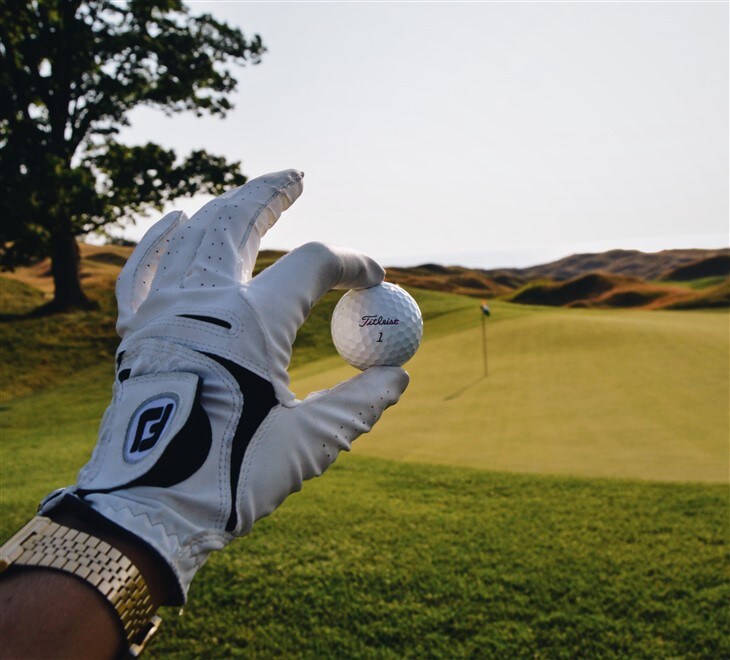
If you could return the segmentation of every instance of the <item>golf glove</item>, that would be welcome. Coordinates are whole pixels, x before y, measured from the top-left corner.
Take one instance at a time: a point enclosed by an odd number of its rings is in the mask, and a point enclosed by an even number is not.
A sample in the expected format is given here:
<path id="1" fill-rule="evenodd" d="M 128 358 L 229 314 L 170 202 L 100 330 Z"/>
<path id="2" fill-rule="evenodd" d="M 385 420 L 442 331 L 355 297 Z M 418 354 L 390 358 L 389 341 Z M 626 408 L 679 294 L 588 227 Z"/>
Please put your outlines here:
<path id="1" fill-rule="evenodd" d="M 313 243 L 297 248 L 251 280 L 260 239 L 302 192 L 302 174 L 293 170 L 264 175 L 209 202 L 190 219 L 182 212 L 170 213 L 151 228 L 131 255 L 117 282 L 119 348 L 112 400 L 102 419 L 98 443 L 88 464 L 80 471 L 76 485 L 46 499 L 41 512 L 49 512 L 67 497 L 82 502 L 153 548 L 171 568 L 180 590 L 168 604 L 184 602 L 191 580 L 211 552 L 248 533 L 255 521 L 273 512 L 289 494 L 300 489 L 304 480 L 320 475 L 361 434 L 369 431 L 387 407 L 396 403 L 408 384 L 408 375 L 399 367 L 374 367 L 329 390 L 315 392 L 300 402 L 290 390 L 287 370 L 296 333 L 317 300 L 331 288 L 363 288 L 381 283 L 385 272 L 376 262 L 361 254 Z"/>

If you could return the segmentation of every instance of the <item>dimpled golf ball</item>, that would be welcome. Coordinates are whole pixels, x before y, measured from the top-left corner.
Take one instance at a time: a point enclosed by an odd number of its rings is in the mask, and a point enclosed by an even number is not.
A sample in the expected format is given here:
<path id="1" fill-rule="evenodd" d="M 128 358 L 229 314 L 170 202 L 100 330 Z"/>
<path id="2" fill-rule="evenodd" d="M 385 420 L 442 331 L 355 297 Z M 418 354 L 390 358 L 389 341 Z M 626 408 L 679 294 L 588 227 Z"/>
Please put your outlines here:
<path id="1" fill-rule="evenodd" d="M 334 311 L 331 323 L 331 333 L 337 351 L 351 365 L 362 370 L 372 366 L 400 366 L 409 360 L 415 353 L 421 341 L 423 330 L 423 322 L 420 310 L 415 300 L 399 286 L 385 282 L 367 289 L 351 290 L 342 297 Z"/>

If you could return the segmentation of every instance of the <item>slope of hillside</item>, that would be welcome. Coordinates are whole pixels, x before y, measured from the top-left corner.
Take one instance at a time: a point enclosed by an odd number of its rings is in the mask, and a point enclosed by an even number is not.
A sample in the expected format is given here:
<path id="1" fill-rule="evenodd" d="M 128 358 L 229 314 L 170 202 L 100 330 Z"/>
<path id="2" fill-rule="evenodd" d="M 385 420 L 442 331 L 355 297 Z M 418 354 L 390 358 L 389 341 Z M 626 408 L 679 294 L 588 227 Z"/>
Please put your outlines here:
<path id="1" fill-rule="evenodd" d="M 100 246 L 80 243 L 81 265 L 80 269 L 82 284 L 85 289 L 90 289 L 92 296 L 100 289 L 113 289 L 114 283 L 119 272 L 132 251 L 131 247 L 108 245 Z M 44 299 L 52 298 L 53 284 L 49 259 L 44 259 L 30 266 L 18 268 L 14 271 L 3 273 L 3 277 L 22 282 L 31 286 L 41 292 Z"/>
<path id="2" fill-rule="evenodd" d="M 386 280 L 407 287 L 415 287 L 465 295 L 494 298 L 502 296 L 524 282 L 521 278 L 515 276 L 491 277 L 479 269 L 464 268 L 459 266 L 444 266 L 433 264 L 426 264 L 410 268 L 396 267 L 386 267 Z"/>
<path id="3" fill-rule="evenodd" d="M 550 282 L 544 283 L 537 282 L 528 285 L 510 297 L 510 301 L 525 304 L 559 306 L 570 306 L 580 302 L 585 302 L 599 298 L 608 292 L 623 284 L 638 284 L 639 280 L 632 278 L 625 278 L 597 273 L 590 273 L 564 282 L 554 283 Z"/>
<path id="4" fill-rule="evenodd" d="M 596 255 L 575 255 L 554 263 L 525 269 L 501 269 L 489 271 L 464 267 L 427 264 L 411 268 L 387 267 L 386 279 L 404 286 L 491 299 L 500 298 L 526 304 L 609 308 L 614 307 L 693 309 L 727 307 L 730 303 L 730 278 L 715 274 L 726 271 L 730 250 L 677 250 L 651 254 L 618 250 Z M 100 303 L 100 310 L 86 313 L 76 313 L 83 324 L 99 324 L 112 328 L 115 315 L 113 289 L 116 276 L 133 248 L 114 245 L 95 246 L 81 243 L 81 280 L 87 292 Z M 3 275 L 0 279 L 0 317 L 5 320 L 26 315 L 51 298 L 53 286 L 48 259 Z M 41 321 L 25 318 L 26 327 L 36 327 L 31 332 L 44 332 L 52 342 L 65 337 L 67 327 L 60 318 Z M 3 351 L 11 365 L 21 359 L 21 353 L 13 349 L 23 345 L 22 336 L 16 336 L 11 328 L 3 339 Z M 285 253 L 281 251 L 266 250 L 260 253 L 254 273 L 270 265 Z M 643 277 L 663 272 L 664 282 L 646 282 L 633 275 L 616 275 L 622 271 L 635 272 Z M 105 335 L 97 337 L 95 350 L 108 354 L 115 341 L 108 341 Z M 83 366 L 82 339 L 71 343 L 80 346 L 79 357 Z M 334 305 L 336 293 L 326 299 Z M 579 273 L 576 277 L 565 279 L 570 273 Z M 603 272 L 587 272 L 596 268 L 602 268 Z M 25 354 L 22 359 L 34 359 Z"/>
<path id="5" fill-rule="evenodd" d="M 684 309 L 722 308 L 730 306 L 730 280 L 721 280 L 719 284 L 704 288 L 696 289 L 678 284 L 645 282 L 636 278 L 606 273 L 588 273 L 566 281 L 539 281 L 531 282 L 515 292 L 503 296 L 506 300 L 522 304 L 573 307 L 609 308 Z"/>
<path id="6" fill-rule="evenodd" d="M 661 279 L 672 281 L 687 281 L 715 277 L 724 277 L 726 278 L 730 276 L 730 254 L 719 254 L 714 256 L 709 257 L 698 260 L 671 270 L 664 274 Z"/>
<path id="7" fill-rule="evenodd" d="M 656 253 L 645 253 L 634 250 L 615 250 L 597 254 L 577 254 L 558 261 L 523 269 L 507 269 L 485 270 L 427 264 L 412 268 L 388 268 L 388 280 L 401 284 L 488 298 L 500 298 L 523 304 L 578 307 L 615 308 L 648 308 L 698 309 L 730 306 L 730 297 L 727 293 L 730 276 L 730 249 L 724 250 L 668 250 Z M 705 289 L 695 292 L 690 289 Z"/>
<path id="8" fill-rule="evenodd" d="M 685 310 L 700 309 L 726 308 L 730 307 L 730 278 L 717 285 L 697 291 L 695 295 L 691 296 L 681 296 L 674 300 L 669 300 L 662 306 L 667 309 Z"/>
<path id="9" fill-rule="evenodd" d="M 666 250 L 654 253 L 646 253 L 636 250 L 613 250 L 602 253 L 576 254 L 550 263 L 519 269 L 508 269 L 486 270 L 486 276 L 509 273 L 524 279 L 550 279 L 558 281 L 569 280 L 590 272 L 602 272 L 630 276 L 649 281 L 662 278 L 667 272 L 698 261 L 717 256 L 730 256 L 730 249 L 707 250 L 695 249 L 684 249 L 680 250 Z"/>
<path id="10" fill-rule="evenodd" d="M 566 310 L 493 301 L 489 344 L 495 347 L 495 370 L 513 348 L 515 363 L 501 367 L 515 378 L 498 386 L 505 393 L 514 385 L 517 398 L 529 396 L 528 376 L 550 388 L 555 387 L 556 365 L 540 368 L 541 355 L 562 355 L 561 369 L 572 363 L 578 371 L 566 373 L 566 385 L 574 388 L 561 399 L 579 408 L 560 413 L 561 405 L 551 406 L 558 417 L 547 424 L 532 425 L 532 416 L 498 400 L 490 408 L 491 421 L 512 434 L 507 454 L 493 448 L 484 451 L 484 464 L 506 469 L 530 469 L 520 464 L 519 437 L 538 438 L 545 428 L 567 440 L 591 428 L 586 419 L 596 419 L 606 435 L 615 421 L 641 420 L 643 412 L 660 400 L 667 408 L 653 414 L 656 436 L 666 446 L 667 438 L 681 435 L 683 443 L 717 437 L 723 407 L 715 406 L 723 381 L 726 387 L 727 317 L 721 314 L 664 313 Z M 0 297 L 4 314 L 0 345 L 0 359 L 3 363 L 2 392 L 4 403 L 47 389 L 92 366 L 106 384 L 110 377 L 117 340 L 114 331 L 115 309 L 110 285 L 92 289 L 101 302 L 99 310 L 39 318 L 20 315 L 42 299 L 42 293 L 17 280 L 4 281 Z M 424 380 L 459 398 L 459 391 L 477 380 L 481 366 L 479 305 L 472 298 L 412 288 L 425 316 L 425 344 L 409 368 L 418 376 L 418 365 L 427 358 L 441 336 L 447 342 L 434 353 L 432 367 Z M 331 292 L 317 305 L 297 337 L 293 359 L 295 392 L 302 396 L 315 387 L 330 385 L 353 371 L 336 355 L 330 338 L 329 318 L 341 292 Z M 635 305 L 631 297 L 645 285 L 630 278 L 604 274 L 583 276 L 575 281 L 534 287 L 533 297 L 522 301 L 577 306 L 600 306 L 608 296 L 612 305 Z M 616 381 L 600 400 L 610 401 L 621 393 L 622 399 L 611 407 L 623 410 L 622 417 L 602 419 L 594 400 L 582 402 L 582 396 L 596 388 L 595 374 L 600 373 L 604 380 L 614 369 Z M 452 428 L 471 417 L 431 416 L 442 408 L 434 400 L 414 419 L 408 420 L 395 437 L 408 438 L 407 426 L 437 429 L 443 420 Z M 672 368 L 649 387 L 633 393 L 635 366 L 648 360 L 646 369 L 669 364 Z M 692 347 L 684 351 L 691 359 L 679 389 L 659 395 L 681 373 L 679 356 L 665 357 L 683 346 L 685 335 L 692 336 Z M 691 451 L 675 462 L 665 462 L 663 476 L 686 473 L 695 460 Z M 677 291 L 674 305 L 687 304 L 693 295 L 711 295 L 712 289 L 699 291 L 665 286 L 661 292 Z M 584 367 L 622 344 L 628 349 L 586 373 Z M 700 335 L 708 334 L 706 353 L 716 355 L 704 363 L 699 362 Z M 543 443 L 557 458 L 570 456 L 569 448 L 555 449 L 549 436 Z M 648 469 L 639 456 L 626 463 L 645 475 Z M 614 474 L 610 459 L 603 457 L 598 474 Z M 695 421 L 688 427 L 675 414 L 685 410 Z M 468 449 L 469 464 L 479 463 L 473 442 Z M 538 333 L 514 322 L 532 318 Z M 105 257 L 97 261 L 99 268 L 119 269 Z M 569 336 L 565 345 L 539 344 Z M 278 253 L 263 253 L 262 264 L 270 263 Z M 447 339 L 467 328 L 473 335 L 452 339 Z M 95 273 L 98 281 L 113 274 L 113 270 Z M 580 417 L 580 407 L 595 411 L 585 419 Z M 640 302 L 646 304 L 652 289 L 646 288 Z M 452 459 L 457 455 L 453 443 L 446 446 Z M 718 367 L 722 369 L 719 379 L 708 380 Z M 653 391 L 651 401 L 644 401 L 643 391 Z M 475 430 L 469 426 L 461 436 L 467 439 Z M 572 472 L 558 461 L 554 470 Z M 706 465 L 691 473 L 700 479 Z M 492 375 L 474 390 L 494 382 Z M 524 456 L 534 456 L 536 448 L 531 446 Z M 676 327 L 676 337 L 662 335 Z M 547 469 L 551 459 L 539 464 L 540 469 Z M 705 449 L 696 456 L 715 456 Z M 402 445 L 402 440 L 389 445 L 393 450 Z M 642 430 L 645 441 L 655 436 Z M 525 409 L 534 411 L 535 398 Z M 561 430 L 567 419 L 577 420 Z M 557 326 L 543 320 L 555 317 Z M 417 443 L 423 446 L 424 436 L 418 436 Z M 692 394 L 685 385 L 693 382 Z M 577 467 L 578 474 L 589 468 Z M 703 431 L 696 426 L 701 418 Z M 477 401 L 474 410 L 482 410 Z"/>

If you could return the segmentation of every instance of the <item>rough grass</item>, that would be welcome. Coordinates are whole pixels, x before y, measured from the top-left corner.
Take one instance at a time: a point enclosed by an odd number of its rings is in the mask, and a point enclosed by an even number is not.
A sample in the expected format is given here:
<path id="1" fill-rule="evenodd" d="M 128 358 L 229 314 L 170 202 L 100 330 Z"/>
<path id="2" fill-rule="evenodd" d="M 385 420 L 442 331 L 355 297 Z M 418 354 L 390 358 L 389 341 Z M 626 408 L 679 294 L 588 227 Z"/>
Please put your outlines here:
<path id="1" fill-rule="evenodd" d="M 636 278 L 609 273 L 594 272 L 582 275 L 566 281 L 536 280 L 528 282 L 517 290 L 502 297 L 507 301 L 524 304 L 581 308 L 623 308 L 666 309 L 706 309 L 730 307 L 730 280 L 726 277 L 706 277 L 696 280 L 677 282 L 666 281 L 656 282 L 646 282 Z"/>
<path id="2" fill-rule="evenodd" d="M 730 274 L 730 254 L 724 253 L 701 259 L 677 268 L 666 274 L 663 279 L 683 281 L 691 281 L 703 278 L 718 276 L 727 278 Z"/>
<path id="3" fill-rule="evenodd" d="M 111 290 L 107 287 L 90 289 L 90 293 L 100 304 L 100 309 L 92 311 L 75 311 L 67 314 L 41 317 L 27 315 L 46 301 L 40 291 L 23 282 L 4 277 L 0 277 L 0 392 L 0 400 L 4 403 L 16 397 L 28 395 L 61 382 L 66 378 L 99 362 L 111 362 L 118 342 L 114 329 L 116 309 Z"/>
<path id="4" fill-rule="evenodd" d="M 345 456 L 323 477 L 310 482 L 269 518 L 259 522 L 252 535 L 214 556 L 197 577 L 182 618 L 172 609 L 163 610 L 164 626 L 147 654 L 153 658 L 231 657 L 364 658 L 430 657 L 645 658 L 665 657 L 718 658 L 730 654 L 726 604 L 729 597 L 727 499 L 725 487 L 522 476 Z M 15 405 L 45 415 L 3 432 L 0 525 L 4 539 L 24 522 L 42 495 L 53 486 L 69 483 L 92 446 L 100 399 L 96 380 L 88 377 L 45 392 L 33 407 L 31 397 Z"/>

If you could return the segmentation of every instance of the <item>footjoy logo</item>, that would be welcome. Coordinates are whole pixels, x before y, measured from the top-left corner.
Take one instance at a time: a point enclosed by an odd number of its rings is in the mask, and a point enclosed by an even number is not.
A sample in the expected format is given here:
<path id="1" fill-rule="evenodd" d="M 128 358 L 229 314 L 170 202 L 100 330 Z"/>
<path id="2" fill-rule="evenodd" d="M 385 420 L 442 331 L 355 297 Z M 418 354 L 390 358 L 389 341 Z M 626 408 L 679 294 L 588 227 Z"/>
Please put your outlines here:
<path id="1" fill-rule="evenodd" d="M 127 462 L 135 463 L 141 460 L 153 449 L 160 439 L 174 416 L 177 405 L 177 400 L 169 396 L 163 396 L 146 402 L 139 407 L 135 413 L 128 429 L 124 447 L 124 457 Z"/>
<path id="2" fill-rule="evenodd" d="M 375 315 L 368 315 L 361 317 L 361 322 L 358 327 L 372 326 L 393 325 L 399 325 L 399 319 L 393 319 Z"/>

